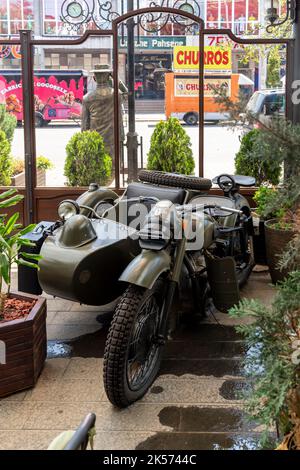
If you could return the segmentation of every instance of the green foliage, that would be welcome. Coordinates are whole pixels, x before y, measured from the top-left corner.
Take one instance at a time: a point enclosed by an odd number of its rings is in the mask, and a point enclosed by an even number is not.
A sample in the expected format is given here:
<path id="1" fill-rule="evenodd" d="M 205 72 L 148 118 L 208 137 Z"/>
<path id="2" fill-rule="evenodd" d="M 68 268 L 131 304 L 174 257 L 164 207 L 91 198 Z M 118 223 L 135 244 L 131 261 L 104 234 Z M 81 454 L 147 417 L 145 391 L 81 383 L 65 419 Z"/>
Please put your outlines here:
<path id="1" fill-rule="evenodd" d="M 0 130 L 0 185 L 4 185 L 5 186 L 10 185 L 10 179 L 12 168 L 12 160 L 10 154 L 10 144 L 6 137 L 4 131 Z"/>
<path id="2" fill-rule="evenodd" d="M 73 135 L 66 147 L 67 156 L 65 164 L 64 173 L 68 180 L 68 184 L 72 186 L 88 186 L 91 182 L 95 182 L 101 185 L 105 185 L 111 175 L 112 167 L 112 160 L 105 148 L 103 138 L 95 131 L 85 131 L 83 132 L 79 132 Z"/>
<path id="3" fill-rule="evenodd" d="M 262 132 L 258 129 L 253 129 L 243 136 L 239 151 L 236 155 L 235 160 L 235 166 L 236 174 L 242 174 L 255 177 L 257 186 L 259 186 L 264 182 L 268 182 L 275 185 L 279 183 L 281 171 L 281 165 L 276 159 L 268 160 L 264 158 L 265 147 L 261 145 L 260 133 Z M 256 145 L 258 141 L 259 145 Z"/>
<path id="4" fill-rule="evenodd" d="M 24 172 L 25 168 L 24 160 L 22 159 L 14 158 L 13 157 L 12 162 L 11 176 L 14 176 Z"/>
<path id="5" fill-rule="evenodd" d="M 290 273 L 286 279 L 279 287 L 271 309 L 256 300 L 243 299 L 238 306 L 230 310 L 229 315 L 235 318 L 244 318 L 249 316 L 254 321 L 237 327 L 237 331 L 244 335 L 248 351 L 245 358 L 245 370 L 252 387 L 244 392 L 244 396 L 249 414 L 256 422 L 263 425 L 267 428 L 263 436 L 263 442 L 267 439 L 270 426 L 277 422 L 282 435 L 290 432 L 293 427 L 289 400 L 292 393 L 299 387 L 300 375 L 300 351 L 299 347 L 300 333 L 300 271 L 295 271 Z"/>
<path id="6" fill-rule="evenodd" d="M 160 121 L 156 126 L 151 138 L 151 143 L 148 155 L 148 163 L 147 168 L 150 170 L 154 170 L 179 173 L 189 175 L 193 173 L 195 165 L 194 162 L 190 139 L 186 132 L 179 122 L 177 118 L 170 118 L 166 121 Z"/>
<path id="7" fill-rule="evenodd" d="M 23 159 L 15 158 L 13 158 L 12 161 L 11 172 L 11 176 L 14 176 L 24 172 L 25 170 L 25 163 Z M 46 157 L 42 156 L 38 156 L 36 160 L 36 167 L 41 170 L 46 171 L 53 168 L 54 166 L 52 162 Z"/>
<path id="8" fill-rule="evenodd" d="M 27 239 L 22 237 L 32 230 L 36 226 L 32 224 L 24 228 L 18 223 L 19 213 L 17 212 L 7 219 L 5 214 L 0 214 L 0 321 L 3 315 L 5 300 L 10 291 L 11 283 L 11 268 L 13 263 L 30 267 L 37 268 L 37 265 L 33 262 L 41 260 L 41 256 L 20 251 L 23 246 L 34 246 L 34 244 Z M 11 207 L 19 203 L 23 198 L 23 196 L 17 194 L 14 188 L 0 194 L 0 210 Z M 18 258 L 19 252 L 23 258 Z"/>
<path id="9" fill-rule="evenodd" d="M 276 188 L 261 187 L 254 195 L 254 200 L 257 204 L 257 213 L 265 219 L 269 219 L 274 218 L 278 219 L 278 227 L 276 228 L 291 230 L 296 221 L 297 212 L 300 200 L 300 193 L 299 178 L 290 179 L 283 184 L 283 185 Z"/>
<path id="10" fill-rule="evenodd" d="M 11 143 L 17 123 L 17 121 L 16 117 L 12 114 L 7 112 L 4 104 L 0 104 L 0 130 L 1 130 L 5 133 L 7 140 Z"/>
<path id="11" fill-rule="evenodd" d="M 278 87 L 281 85 L 280 78 L 280 66 L 281 60 L 279 51 L 279 47 L 274 45 L 271 49 L 268 56 L 267 69 L 267 82 L 266 80 L 267 87 L 273 88 Z"/>
<path id="12" fill-rule="evenodd" d="M 54 166 L 53 164 L 48 158 L 43 156 L 38 156 L 36 162 L 37 169 L 43 170 L 45 171 L 53 168 Z"/>
<path id="13" fill-rule="evenodd" d="M 278 217 L 275 209 L 273 213 L 271 209 L 275 204 L 277 197 L 277 192 L 276 188 L 272 187 L 265 186 L 261 186 L 254 194 L 253 199 L 257 205 L 255 210 L 258 215 L 265 219 Z"/>

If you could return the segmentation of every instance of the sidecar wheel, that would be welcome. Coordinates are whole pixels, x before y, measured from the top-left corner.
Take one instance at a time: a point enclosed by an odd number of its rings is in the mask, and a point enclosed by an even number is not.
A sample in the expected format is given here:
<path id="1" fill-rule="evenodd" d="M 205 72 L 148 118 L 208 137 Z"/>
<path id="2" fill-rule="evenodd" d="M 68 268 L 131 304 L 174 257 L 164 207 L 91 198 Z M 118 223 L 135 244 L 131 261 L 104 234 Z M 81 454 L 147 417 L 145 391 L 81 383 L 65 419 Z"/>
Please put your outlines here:
<path id="1" fill-rule="evenodd" d="M 143 396 L 156 378 L 160 365 L 162 353 L 162 342 L 158 340 L 157 335 L 163 302 L 162 288 L 158 288 L 158 282 L 152 290 L 147 290 L 136 286 L 130 285 L 123 295 L 115 311 L 106 342 L 104 357 L 104 385 L 107 396 L 111 403 L 120 408 L 125 408 Z"/>

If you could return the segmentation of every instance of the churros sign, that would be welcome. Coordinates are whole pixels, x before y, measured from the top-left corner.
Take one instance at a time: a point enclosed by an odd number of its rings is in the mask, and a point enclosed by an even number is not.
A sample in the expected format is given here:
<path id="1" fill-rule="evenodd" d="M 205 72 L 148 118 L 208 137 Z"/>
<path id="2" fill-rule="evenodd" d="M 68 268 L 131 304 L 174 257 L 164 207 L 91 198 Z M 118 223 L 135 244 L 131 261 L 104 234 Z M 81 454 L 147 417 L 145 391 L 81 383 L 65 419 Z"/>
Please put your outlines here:
<path id="1" fill-rule="evenodd" d="M 199 77 L 175 76 L 175 97 L 188 97 L 190 98 L 199 96 Z M 231 92 L 231 81 L 230 77 L 210 77 L 204 79 L 204 97 L 209 98 L 214 97 L 214 89 L 222 89 L 226 91 L 226 96 L 230 96 Z"/>
<path id="2" fill-rule="evenodd" d="M 205 46 L 204 49 L 204 66 L 205 70 L 224 70 L 229 71 L 232 67 L 232 61 L 231 50 L 230 48 L 214 46 Z M 199 66 L 200 54 L 199 47 L 193 46 L 175 46 L 174 49 L 174 65 L 173 63 L 174 70 L 198 70 Z"/>

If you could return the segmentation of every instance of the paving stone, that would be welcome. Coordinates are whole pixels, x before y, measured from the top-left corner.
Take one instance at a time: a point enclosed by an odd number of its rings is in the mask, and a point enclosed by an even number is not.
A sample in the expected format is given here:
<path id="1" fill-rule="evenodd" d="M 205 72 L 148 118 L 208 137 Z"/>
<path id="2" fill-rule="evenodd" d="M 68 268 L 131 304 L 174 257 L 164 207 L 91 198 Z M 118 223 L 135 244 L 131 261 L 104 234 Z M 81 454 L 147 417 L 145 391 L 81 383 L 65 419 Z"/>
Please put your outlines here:
<path id="1" fill-rule="evenodd" d="M 41 375 L 39 379 L 39 381 L 47 381 L 56 380 L 63 376 L 70 362 L 70 358 L 57 358 L 53 359 L 49 359 L 45 361 L 45 364 Z"/>
<path id="2" fill-rule="evenodd" d="M 47 336 L 48 340 L 67 340 L 76 338 L 85 335 L 92 333 L 98 330 L 102 326 L 94 324 L 84 324 L 76 325 L 72 324 L 68 325 L 55 324 L 51 324 L 47 326 Z"/>
<path id="3" fill-rule="evenodd" d="M 175 380 L 164 379 L 160 377 L 154 383 L 145 397 L 140 402 L 153 403 L 179 403 L 184 404 L 191 403 L 195 404 L 228 403 L 231 401 L 226 399 L 220 394 L 220 390 L 225 380 L 207 379 L 202 379 L 198 377 L 193 380 L 181 379 L 173 379 Z M 236 398 L 232 401 L 241 402 Z"/>
<path id="4" fill-rule="evenodd" d="M 259 447 L 259 435 L 252 433 L 195 433 L 191 432 L 183 433 L 166 433 L 158 432 L 136 446 L 136 450 L 171 450 L 175 449 L 186 450 L 255 450 Z"/>
<path id="5" fill-rule="evenodd" d="M 103 360 L 94 358 L 71 358 L 67 368 L 64 373 L 64 379 L 88 379 L 92 377 L 102 377 L 103 365 Z"/>
<path id="6" fill-rule="evenodd" d="M 20 402 L 6 401 L 0 400 L 0 430 L 7 430 L 22 429 L 23 426 L 27 421 L 30 415 L 32 407 L 30 403 Z"/>
<path id="7" fill-rule="evenodd" d="M 88 325 L 95 325 L 99 330 L 99 324 L 96 318 L 99 315 L 99 311 L 75 311 L 72 310 L 68 311 L 55 312 L 54 318 L 51 323 L 57 325 L 79 325 L 83 324 Z"/>
<path id="8" fill-rule="evenodd" d="M 57 313 L 56 311 L 51 311 L 47 310 L 47 325 L 51 325 L 54 321 L 55 317 Z"/>
<path id="9" fill-rule="evenodd" d="M 26 395 L 27 391 L 21 391 L 23 392 L 18 392 L 11 395 L 7 397 L 0 399 L 0 403 L 3 402 L 11 402 L 9 401 L 16 402 L 20 402 L 24 400 Z"/>
<path id="10" fill-rule="evenodd" d="M 102 432 L 98 429 L 94 441 L 94 450 L 133 450 L 141 443 L 145 441 L 151 437 L 155 435 L 155 433 L 143 432 L 127 432 L 118 431 Z"/>
<path id="11" fill-rule="evenodd" d="M 28 402 L 26 403 L 32 407 L 31 412 L 23 425 L 23 430 L 55 430 L 57 435 L 60 431 L 72 429 L 76 429 L 82 420 L 88 413 L 96 411 L 101 417 L 101 405 L 98 409 L 96 403 L 59 403 L 42 401 L 44 402 L 35 401 L 37 402 Z"/>
<path id="12" fill-rule="evenodd" d="M 6 431 L 0 431 L 0 450 L 46 450 L 52 441 L 59 433 L 55 430 L 46 430 L 48 431 L 39 430 L 35 431 L 35 430 L 10 430 Z"/>
<path id="13" fill-rule="evenodd" d="M 69 311 L 73 305 L 73 302 L 72 302 L 68 300 L 57 298 L 52 298 L 54 297 L 50 298 L 47 298 L 47 309 L 49 312 L 52 311 L 57 311 L 55 312 L 64 311 Z"/>
<path id="14" fill-rule="evenodd" d="M 103 401 L 104 397 L 104 390 L 102 376 L 99 376 L 99 378 L 79 379 L 68 380 L 63 378 L 55 381 L 43 380 L 39 381 L 34 389 L 30 390 L 27 394 L 25 400 L 30 402 L 43 401 L 65 403 L 75 403 L 79 402 L 83 403 Z"/>

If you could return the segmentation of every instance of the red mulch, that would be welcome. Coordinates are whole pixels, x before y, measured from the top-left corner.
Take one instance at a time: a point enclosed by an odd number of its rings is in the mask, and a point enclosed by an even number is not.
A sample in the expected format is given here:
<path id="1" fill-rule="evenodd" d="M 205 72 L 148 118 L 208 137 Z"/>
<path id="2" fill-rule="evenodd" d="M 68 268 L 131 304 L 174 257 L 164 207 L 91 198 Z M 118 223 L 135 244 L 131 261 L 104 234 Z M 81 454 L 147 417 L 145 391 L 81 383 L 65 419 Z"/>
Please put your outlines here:
<path id="1" fill-rule="evenodd" d="M 0 323 L 15 320 L 22 319 L 26 319 L 36 302 L 35 300 L 31 301 L 27 301 L 14 298 L 10 298 L 5 301 L 4 318 L 0 322 Z"/>

